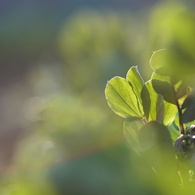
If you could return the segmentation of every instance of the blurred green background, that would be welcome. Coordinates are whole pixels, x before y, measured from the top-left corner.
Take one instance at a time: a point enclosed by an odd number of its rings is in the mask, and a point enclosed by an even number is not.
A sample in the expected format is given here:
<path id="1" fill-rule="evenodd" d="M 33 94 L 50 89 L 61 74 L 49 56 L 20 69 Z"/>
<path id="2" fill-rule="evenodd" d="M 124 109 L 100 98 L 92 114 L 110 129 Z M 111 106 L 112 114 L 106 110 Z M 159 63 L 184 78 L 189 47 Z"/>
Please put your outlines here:
<path id="1" fill-rule="evenodd" d="M 2 0 L 0 4 L 0 156 L 0 194 L 5 195 L 17 194 L 22 195 L 41 194 L 55 195 L 100 194 L 122 195 L 131 194 L 174 194 L 179 193 L 177 187 L 173 187 L 175 183 L 169 184 L 169 192 L 164 182 L 147 177 L 154 174 L 148 165 L 129 148 L 122 132 L 123 119 L 115 115 L 107 105 L 104 94 L 105 83 L 116 75 L 124 77 L 130 67 L 137 65 L 145 80 L 149 80 L 152 70 L 148 63 L 153 51 L 164 48 L 173 49 L 174 66 L 170 68 L 179 76 L 189 80 L 190 85 L 194 86 L 195 62 L 195 30 L 194 1 L 126 0 L 74 0 L 70 1 L 56 0 L 49 0 L 45 1 L 31 0 L 8 1 Z"/>

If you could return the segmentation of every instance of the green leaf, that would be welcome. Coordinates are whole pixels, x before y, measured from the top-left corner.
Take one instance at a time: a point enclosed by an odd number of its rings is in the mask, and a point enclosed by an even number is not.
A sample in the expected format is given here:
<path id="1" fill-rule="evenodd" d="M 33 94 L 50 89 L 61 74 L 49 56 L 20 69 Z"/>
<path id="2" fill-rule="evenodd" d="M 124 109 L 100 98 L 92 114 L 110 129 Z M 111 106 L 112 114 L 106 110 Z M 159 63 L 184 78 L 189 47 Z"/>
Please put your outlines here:
<path id="1" fill-rule="evenodd" d="M 153 53 L 150 59 L 150 65 L 154 70 L 158 70 L 166 66 L 166 62 L 167 50 L 163 49 L 159 50 L 154 52 Z"/>
<path id="2" fill-rule="evenodd" d="M 134 67 L 131 67 L 127 73 L 126 78 L 129 83 L 131 86 L 137 98 L 138 102 L 138 107 L 140 111 L 140 114 L 141 112 L 143 116 L 143 110 L 141 97 L 141 93 L 144 83 L 143 79 L 140 74 L 138 70 L 137 66 L 132 66 Z"/>
<path id="3" fill-rule="evenodd" d="M 151 80 L 147 81 L 144 86 L 141 95 L 142 93 L 142 101 L 144 110 L 148 121 L 156 120 L 160 121 L 159 122 L 163 120 L 164 111 L 163 104 L 163 98 L 157 94 L 153 88 Z M 163 118 L 158 118 L 158 117 L 162 117 Z M 157 105 L 158 104 L 160 105 Z"/>
<path id="4" fill-rule="evenodd" d="M 151 78 L 152 80 L 157 79 L 155 80 L 165 81 L 169 83 L 171 83 L 171 81 L 170 76 L 167 76 L 159 75 L 155 70 L 152 74 Z"/>
<path id="5" fill-rule="evenodd" d="M 171 138 L 168 130 L 163 124 L 159 124 L 159 123 L 155 121 L 151 121 L 142 127 L 139 132 L 139 136 L 140 150 L 145 158 L 158 173 L 158 170 L 165 170 L 165 169 L 168 164 L 166 163 L 171 163 L 175 160 L 174 157 L 174 152 Z"/>
<path id="6" fill-rule="evenodd" d="M 192 91 L 185 100 L 182 106 L 182 109 L 186 109 L 182 115 L 182 121 L 183 123 L 187 123 L 192 121 L 195 120 L 195 91 Z"/>
<path id="7" fill-rule="evenodd" d="M 105 93 L 108 104 L 113 111 L 117 114 L 122 117 L 137 117 L 141 118 L 143 117 L 143 113 L 141 113 L 137 105 L 138 105 L 137 97 L 136 96 L 131 86 L 130 86 L 128 81 L 123 78 L 119 77 L 115 77 L 109 81 L 108 82 L 106 86 Z"/>
<path id="8" fill-rule="evenodd" d="M 173 104 L 164 101 L 162 96 L 156 93 L 156 92 L 153 88 L 152 84 L 152 80 L 147 81 L 143 87 L 142 93 L 142 100 L 144 111 L 148 121 L 151 121 L 156 120 L 161 123 L 162 122 L 166 126 L 171 124 L 175 118 L 175 116 L 177 112 L 177 107 Z"/>
<path id="9" fill-rule="evenodd" d="M 176 99 L 178 99 L 182 98 L 182 97 L 187 95 L 190 91 L 189 87 L 184 83 L 185 82 L 180 81 L 179 82 L 174 85 L 174 86 L 176 93 Z"/>
<path id="10" fill-rule="evenodd" d="M 128 142 L 135 151 L 139 153 L 139 144 L 138 137 L 139 131 L 144 124 L 142 120 L 138 118 L 134 117 L 135 118 L 130 118 L 126 119 L 123 125 L 123 131 L 126 138 Z"/>
<path id="11" fill-rule="evenodd" d="M 192 91 L 187 97 L 183 103 L 182 108 L 183 109 L 188 108 L 186 107 L 190 107 L 190 106 L 195 104 L 195 91 Z"/>
<path id="12" fill-rule="evenodd" d="M 179 126 L 177 126 L 176 122 L 175 124 L 175 119 L 174 121 L 168 128 L 170 135 L 172 139 L 172 143 L 176 143 L 175 142 L 179 136 L 180 135 Z M 180 120 L 178 118 L 177 116 L 177 120 Z"/>
<path id="13" fill-rule="evenodd" d="M 141 92 L 141 96 L 143 108 L 145 116 L 147 120 L 150 120 L 150 116 L 149 118 L 150 114 L 151 102 L 150 95 L 148 89 L 147 84 L 144 84 L 144 85 Z"/>
<path id="14" fill-rule="evenodd" d="M 175 119 L 177 112 L 178 112 L 177 107 L 177 106 L 166 101 L 164 101 L 165 112 L 164 117 L 163 123 L 165 126 L 169 126 Z"/>
<path id="15" fill-rule="evenodd" d="M 195 104 L 192 105 L 186 109 L 182 115 L 182 123 L 188 123 L 194 120 L 195 120 Z"/>
<path id="16" fill-rule="evenodd" d="M 152 83 L 153 87 L 155 91 L 159 94 L 163 96 L 164 100 L 165 100 L 170 103 L 175 104 L 176 104 L 176 98 L 175 94 L 174 89 L 171 84 L 165 81 L 162 81 L 154 79 L 153 78 Z"/>
<path id="17" fill-rule="evenodd" d="M 151 121 L 142 127 L 139 132 L 139 139 L 140 145 L 143 150 L 146 150 L 153 146 L 155 146 L 156 148 L 157 145 L 160 146 L 158 149 L 160 148 L 162 151 L 167 149 L 167 147 L 173 148 L 172 147 L 172 143 L 170 135 L 168 130 L 163 124 L 159 124 L 159 123 L 155 121 Z"/>

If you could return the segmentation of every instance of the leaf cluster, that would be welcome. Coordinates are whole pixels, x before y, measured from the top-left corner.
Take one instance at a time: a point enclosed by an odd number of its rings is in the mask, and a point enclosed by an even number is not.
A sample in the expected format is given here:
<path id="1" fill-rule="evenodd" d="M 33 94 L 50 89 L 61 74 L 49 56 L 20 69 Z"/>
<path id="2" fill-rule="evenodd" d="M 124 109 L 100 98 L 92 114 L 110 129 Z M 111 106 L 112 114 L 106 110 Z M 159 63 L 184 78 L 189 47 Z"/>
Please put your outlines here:
<path id="1" fill-rule="evenodd" d="M 137 151 L 141 151 L 140 141 L 140 137 L 146 124 L 152 124 L 156 130 L 160 132 L 161 127 L 158 126 L 161 125 L 164 127 L 165 131 L 170 129 L 171 136 L 177 134 L 179 129 L 181 134 L 185 134 L 185 124 L 195 120 L 195 93 L 183 79 L 178 79 L 171 70 L 169 72 L 169 59 L 168 50 L 162 49 L 152 53 L 150 61 L 150 65 L 153 70 L 151 77 L 151 79 L 145 82 L 140 74 L 137 66 L 131 67 L 124 78 L 117 76 L 108 81 L 105 90 L 106 99 L 111 109 L 117 114 L 125 119 L 123 130 L 125 135 L 130 143 Z M 148 142 L 149 144 L 152 136 L 156 133 L 152 132 L 147 132 L 151 135 Z M 157 139 L 158 135 L 154 137 Z"/>

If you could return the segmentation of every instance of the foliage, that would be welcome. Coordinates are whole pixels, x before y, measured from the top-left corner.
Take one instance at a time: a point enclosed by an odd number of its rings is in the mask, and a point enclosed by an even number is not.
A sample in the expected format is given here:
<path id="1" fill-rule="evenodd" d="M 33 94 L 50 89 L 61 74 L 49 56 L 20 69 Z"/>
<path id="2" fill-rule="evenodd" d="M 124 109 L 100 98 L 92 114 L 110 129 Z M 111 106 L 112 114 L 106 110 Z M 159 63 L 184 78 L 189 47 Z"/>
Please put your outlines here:
<path id="1" fill-rule="evenodd" d="M 175 151 L 178 161 L 182 162 L 185 160 L 189 161 L 193 156 L 195 147 L 194 126 L 189 127 L 187 124 L 195 119 L 194 111 L 195 105 L 194 92 L 191 87 L 187 84 L 183 78 L 179 78 L 172 73 L 167 71 L 169 50 L 164 50 L 159 50 L 153 53 L 150 62 L 153 72 L 150 80 L 144 83 L 143 79 L 140 74 L 137 67 L 131 67 L 128 72 L 125 78 L 115 77 L 109 81 L 106 86 L 105 93 L 108 104 L 113 111 L 121 117 L 126 118 L 123 127 L 124 133 L 128 141 L 135 150 L 146 158 L 157 174 L 162 171 L 165 162 L 168 162 L 170 167 L 174 161 L 174 156 L 175 156 L 172 143 L 174 143 Z M 175 135 L 178 130 L 181 135 L 177 138 Z"/>

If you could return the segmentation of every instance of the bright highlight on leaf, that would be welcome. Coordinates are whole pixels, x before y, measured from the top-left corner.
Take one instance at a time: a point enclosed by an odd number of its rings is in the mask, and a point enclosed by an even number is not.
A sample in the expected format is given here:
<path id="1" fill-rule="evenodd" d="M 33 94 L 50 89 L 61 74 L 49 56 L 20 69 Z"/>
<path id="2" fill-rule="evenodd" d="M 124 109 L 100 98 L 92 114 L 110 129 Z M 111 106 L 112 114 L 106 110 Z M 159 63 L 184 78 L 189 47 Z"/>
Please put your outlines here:
<path id="1" fill-rule="evenodd" d="M 190 90 L 190 89 L 183 80 L 176 79 L 168 74 L 167 70 L 167 50 L 159 50 L 154 52 L 150 60 L 150 64 L 154 71 L 150 80 L 145 83 L 144 82 L 136 66 L 131 67 L 127 73 L 126 78 L 119 77 L 115 77 L 109 81 L 106 86 L 105 93 L 108 104 L 113 111 L 120 116 L 126 118 L 123 128 L 125 136 L 135 150 L 139 150 L 140 143 L 139 136 L 142 129 L 144 133 L 143 140 L 149 135 L 146 145 L 150 146 L 150 134 L 156 135 L 155 139 L 160 139 L 157 132 L 160 128 L 161 135 L 169 137 L 167 129 L 165 126 L 170 126 L 173 132 L 171 135 L 175 138 L 179 129 L 181 134 L 185 133 L 183 122 L 184 123 L 190 122 L 195 119 L 195 95 L 188 95 Z M 154 127 L 152 131 L 150 131 L 150 127 Z M 161 139 L 167 139 L 165 137 Z M 174 122 L 174 120 L 179 122 Z"/>
<path id="2" fill-rule="evenodd" d="M 151 67 L 155 70 L 159 70 L 161 68 L 165 67 L 166 63 L 167 50 L 166 49 L 162 49 L 154 52 L 153 53 L 150 59 L 150 63 Z"/>
<path id="3" fill-rule="evenodd" d="M 115 77 L 109 81 L 108 82 L 106 86 L 105 92 L 107 101 L 108 101 L 108 104 L 115 113 L 123 117 L 138 117 L 142 118 L 143 116 L 143 114 L 140 110 L 138 106 L 138 101 L 133 89 L 127 80 L 123 78 L 119 77 Z"/>

